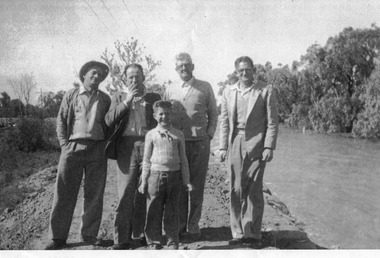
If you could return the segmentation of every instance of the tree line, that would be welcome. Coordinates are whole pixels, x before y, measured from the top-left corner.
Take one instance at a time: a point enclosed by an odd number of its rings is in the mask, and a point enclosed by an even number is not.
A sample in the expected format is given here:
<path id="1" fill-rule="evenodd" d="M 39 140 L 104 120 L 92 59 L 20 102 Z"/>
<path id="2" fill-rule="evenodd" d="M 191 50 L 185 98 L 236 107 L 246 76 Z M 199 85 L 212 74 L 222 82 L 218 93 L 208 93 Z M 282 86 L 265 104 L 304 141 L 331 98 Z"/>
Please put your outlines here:
<path id="1" fill-rule="evenodd" d="M 379 56 L 380 42 L 380 28 L 373 24 L 368 28 L 360 29 L 346 28 L 337 35 L 329 38 L 324 46 L 317 44 L 311 45 L 298 61 L 293 61 L 292 66 L 279 64 L 274 68 L 271 62 L 255 65 L 256 71 L 256 78 L 273 84 L 278 93 L 280 121 L 285 122 L 292 127 L 309 129 L 321 133 L 349 133 L 356 137 L 371 138 L 380 138 L 380 60 Z M 106 50 L 102 53 L 101 57 L 110 68 L 110 80 L 105 87 L 111 95 L 123 87 L 123 67 L 131 63 L 139 63 L 143 65 L 148 90 L 162 94 L 171 81 L 160 84 L 156 83 L 156 68 L 161 65 L 161 61 L 157 61 L 150 55 L 145 55 L 145 47 L 137 39 L 131 38 L 122 42 L 116 41 L 113 51 Z M 18 99 L 11 100 L 6 92 L 1 92 L 0 105 L 0 117 L 16 117 L 21 116 L 42 117 L 56 117 L 64 92 L 60 91 L 56 93 L 51 92 L 40 94 L 37 106 L 29 105 L 29 95 L 36 86 L 33 74 L 23 74 L 18 77 L 10 78 L 8 81 Z M 237 75 L 233 72 L 228 74 L 226 80 L 218 83 L 219 89 L 216 95 L 221 95 L 225 87 L 237 82 Z M 29 85 L 31 89 L 23 90 L 18 89 Z M 80 85 L 74 82 L 75 88 Z"/>
<path id="2" fill-rule="evenodd" d="M 272 64 L 268 61 L 265 65 L 259 64 L 255 65 L 257 73 L 256 78 L 270 83 L 277 89 L 279 105 L 279 115 L 280 121 L 287 122 L 291 127 L 306 128 L 321 133 L 349 133 L 356 137 L 371 138 L 380 138 L 380 60 L 379 56 L 380 42 L 380 28 L 373 23 L 370 28 L 360 29 L 346 28 L 336 36 L 329 38 L 324 46 L 317 44 L 311 45 L 298 61 L 293 61 L 291 66 L 279 64 L 277 68 L 273 68 Z M 222 93 L 224 88 L 237 81 L 236 74 L 230 73 L 226 80 L 218 83 L 219 88 L 218 95 Z"/>

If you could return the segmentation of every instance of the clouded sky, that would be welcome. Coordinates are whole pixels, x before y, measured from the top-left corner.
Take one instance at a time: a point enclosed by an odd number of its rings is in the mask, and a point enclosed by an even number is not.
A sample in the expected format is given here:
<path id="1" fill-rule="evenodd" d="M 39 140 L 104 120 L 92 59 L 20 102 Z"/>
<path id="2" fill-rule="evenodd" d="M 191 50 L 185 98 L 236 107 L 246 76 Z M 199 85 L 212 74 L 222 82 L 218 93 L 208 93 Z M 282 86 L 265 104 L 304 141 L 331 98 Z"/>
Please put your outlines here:
<path id="1" fill-rule="evenodd" d="M 90 60 L 101 60 L 100 56 L 106 48 L 113 52 L 115 40 L 122 41 L 131 37 L 139 39 L 146 47 L 146 53 L 163 63 L 157 71 L 159 84 L 169 79 L 176 80 L 178 76 L 174 70 L 174 57 L 177 52 L 187 51 L 192 55 L 195 66 L 194 74 L 197 78 L 209 81 L 215 88 L 218 81 L 225 81 L 227 73 L 232 73 L 234 60 L 241 55 L 247 55 L 253 58 L 254 62 L 263 64 L 270 60 L 275 67 L 279 63 L 290 65 L 293 60 L 298 60 L 314 42 L 324 45 L 329 37 L 336 35 L 346 27 L 361 28 L 369 28 L 373 22 L 380 26 L 380 0 L 336 0 L 332 1 L 324 0 L 307 1 L 297 0 L 197 0 L 190 1 L 172 0 L 12 0 L 1 0 L 0 8 L 0 92 L 6 91 L 14 97 L 6 81 L 6 77 L 23 73 L 33 73 L 39 90 L 55 92 L 71 88 L 74 81 L 78 81 L 77 73 L 83 64 Z"/>

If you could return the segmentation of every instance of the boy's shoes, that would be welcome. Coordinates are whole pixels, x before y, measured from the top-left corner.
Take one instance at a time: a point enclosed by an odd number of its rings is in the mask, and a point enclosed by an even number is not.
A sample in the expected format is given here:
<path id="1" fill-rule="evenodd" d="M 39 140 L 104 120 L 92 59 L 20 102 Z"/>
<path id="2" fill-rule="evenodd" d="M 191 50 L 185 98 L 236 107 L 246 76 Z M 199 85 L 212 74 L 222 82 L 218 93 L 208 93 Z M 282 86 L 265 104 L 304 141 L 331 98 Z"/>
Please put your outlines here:
<path id="1" fill-rule="evenodd" d="M 178 250 L 179 248 L 178 244 L 176 244 L 172 243 L 174 244 L 169 244 L 167 248 L 169 250 Z"/>
<path id="2" fill-rule="evenodd" d="M 81 237 L 83 242 L 87 244 L 89 244 L 95 246 L 102 246 L 103 242 L 102 239 L 99 239 L 95 237 L 89 236 L 83 236 Z"/>
<path id="3" fill-rule="evenodd" d="M 158 244 L 151 244 L 147 247 L 149 247 L 149 250 L 161 250 L 163 248 L 162 245 Z"/>
<path id="4" fill-rule="evenodd" d="M 130 248 L 130 244 L 128 243 L 123 243 L 119 244 L 115 244 L 110 248 L 113 250 L 129 250 Z"/>
<path id="5" fill-rule="evenodd" d="M 58 250 L 63 249 L 66 245 L 66 240 L 60 239 L 54 239 L 43 249 L 46 250 Z"/>
<path id="6" fill-rule="evenodd" d="M 230 245 L 239 245 L 243 244 L 245 240 L 242 238 L 234 238 L 228 241 L 229 246 Z"/>
<path id="7" fill-rule="evenodd" d="M 263 248 L 263 244 L 261 239 L 248 238 L 244 238 L 243 241 L 245 244 L 249 244 L 251 248 L 255 249 L 259 249 Z"/>

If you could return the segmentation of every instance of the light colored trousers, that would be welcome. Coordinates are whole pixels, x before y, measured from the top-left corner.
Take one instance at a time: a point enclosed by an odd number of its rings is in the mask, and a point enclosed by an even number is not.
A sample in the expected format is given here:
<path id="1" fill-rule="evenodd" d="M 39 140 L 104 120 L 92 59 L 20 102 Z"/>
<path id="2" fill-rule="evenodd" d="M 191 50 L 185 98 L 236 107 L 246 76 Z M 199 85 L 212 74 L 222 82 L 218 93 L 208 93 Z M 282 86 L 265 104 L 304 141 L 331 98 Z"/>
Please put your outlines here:
<path id="1" fill-rule="evenodd" d="M 234 134 L 231 147 L 229 151 L 230 185 L 230 195 L 231 199 L 230 214 L 230 221 L 232 234 L 233 238 L 248 238 L 261 239 L 261 226 L 264 209 L 264 202 L 262 190 L 263 186 L 263 177 L 266 163 L 259 158 L 251 159 L 247 157 L 245 145 L 245 136 L 243 132 L 238 134 Z"/>
<path id="2" fill-rule="evenodd" d="M 181 183 L 179 198 L 179 232 L 181 233 L 188 232 L 193 234 L 196 233 L 200 233 L 199 224 L 198 226 L 201 217 L 205 183 L 209 160 L 210 152 L 210 141 L 208 137 L 198 141 L 186 141 L 185 143 L 187 160 L 188 158 L 190 177 L 190 182 L 193 186 L 194 190 L 188 193 L 185 186 Z"/>
<path id="3" fill-rule="evenodd" d="M 144 137 L 122 137 L 118 145 L 117 164 L 118 164 L 117 175 L 117 182 L 119 202 L 116 211 L 114 222 L 114 243 L 117 244 L 130 243 L 132 238 L 140 238 L 144 236 L 144 230 L 146 214 L 146 196 L 141 194 L 137 190 L 139 180 L 141 164 L 143 158 L 144 142 Z"/>
<path id="4" fill-rule="evenodd" d="M 52 209 L 50 217 L 49 232 L 50 239 L 67 239 L 82 179 L 84 174 L 84 198 L 83 211 L 81 225 L 81 235 L 87 237 L 97 237 L 102 217 L 103 203 L 103 196 L 106 182 L 107 166 L 107 160 L 104 154 L 105 141 L 79 140 L 75 141 L 69 141 L 68 144 L 62 147 L 58 168 Z"/>

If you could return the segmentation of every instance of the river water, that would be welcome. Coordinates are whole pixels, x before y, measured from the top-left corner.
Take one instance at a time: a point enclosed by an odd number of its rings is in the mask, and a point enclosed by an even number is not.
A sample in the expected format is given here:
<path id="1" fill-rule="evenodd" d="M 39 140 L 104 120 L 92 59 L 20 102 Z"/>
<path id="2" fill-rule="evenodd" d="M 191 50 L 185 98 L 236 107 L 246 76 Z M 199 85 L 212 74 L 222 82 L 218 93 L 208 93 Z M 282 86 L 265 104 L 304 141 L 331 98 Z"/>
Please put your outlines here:
<path id="1" fill-rule="evenodd" d="M 369 141 L 333 136 L 296 131 L 284 127 L 280 127 L 277 149 L 274 153 L 274 158 L 267 166 L 265 173 L 264 180 L 272 191 L 286 204 L 292 214 L 300 221 L 306 224 L 305 230 L 310 240 L 319 245 L 328 248 L 355 249 L 380 249 L 380 144 Z"/>

